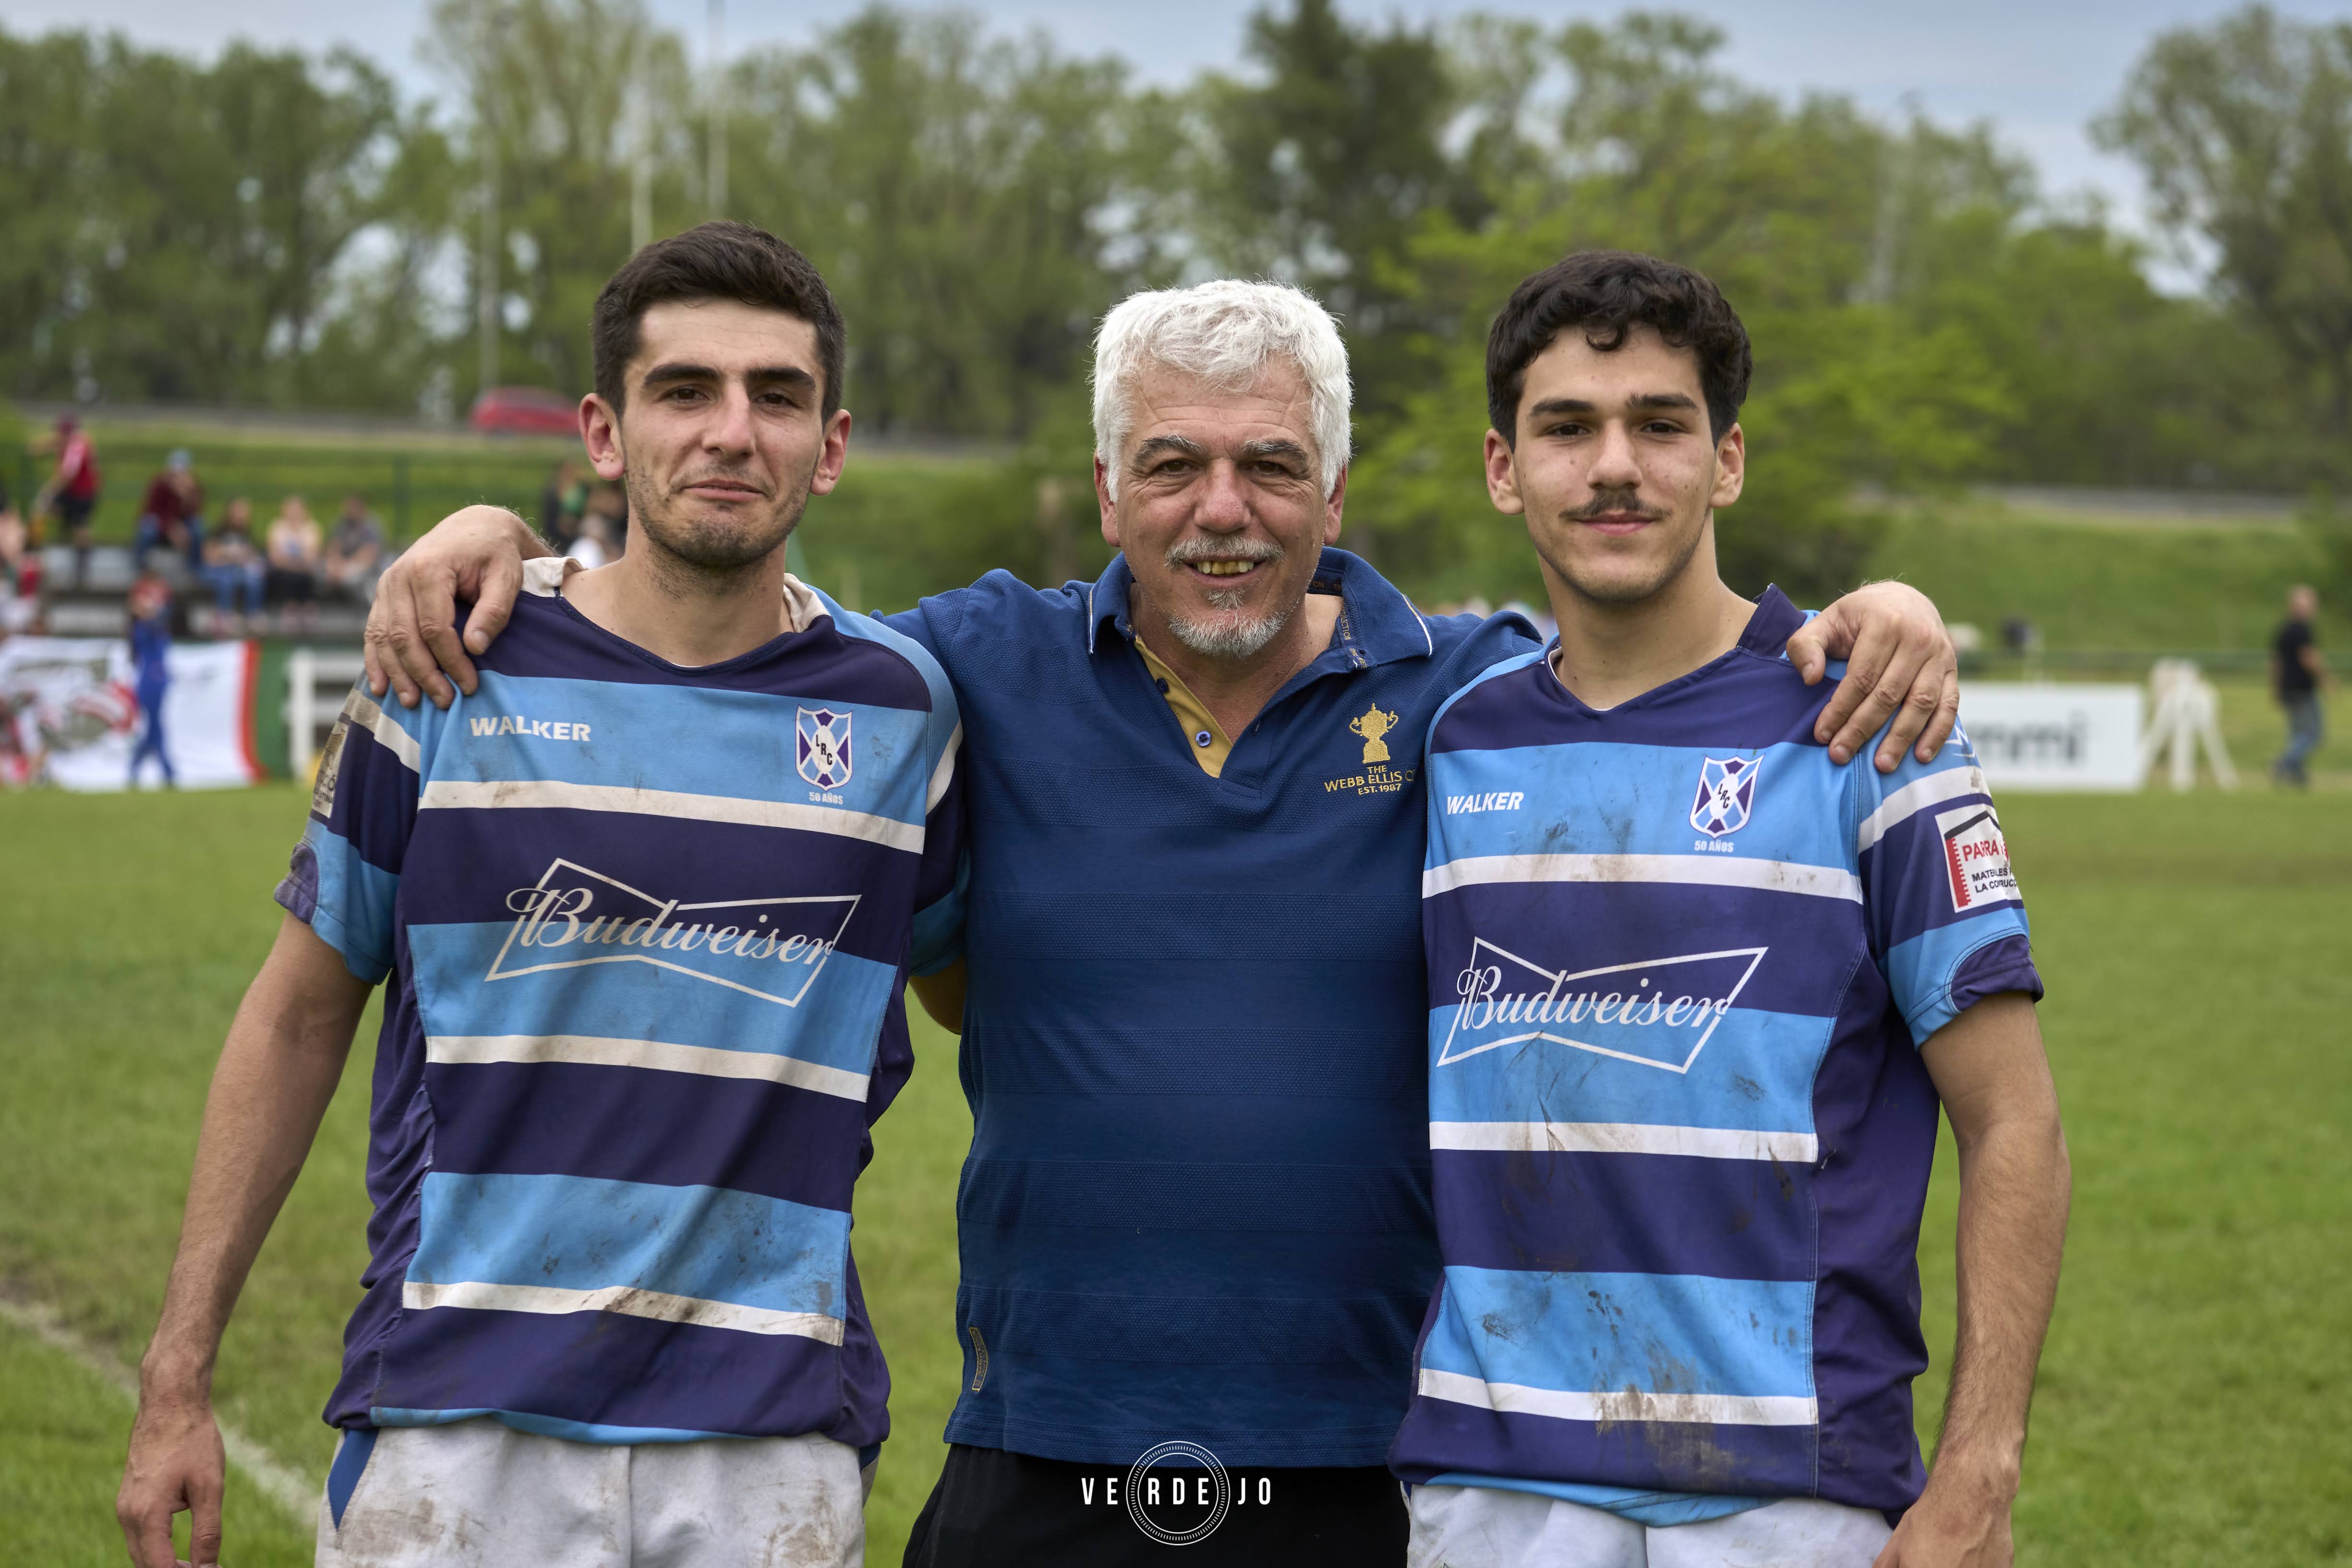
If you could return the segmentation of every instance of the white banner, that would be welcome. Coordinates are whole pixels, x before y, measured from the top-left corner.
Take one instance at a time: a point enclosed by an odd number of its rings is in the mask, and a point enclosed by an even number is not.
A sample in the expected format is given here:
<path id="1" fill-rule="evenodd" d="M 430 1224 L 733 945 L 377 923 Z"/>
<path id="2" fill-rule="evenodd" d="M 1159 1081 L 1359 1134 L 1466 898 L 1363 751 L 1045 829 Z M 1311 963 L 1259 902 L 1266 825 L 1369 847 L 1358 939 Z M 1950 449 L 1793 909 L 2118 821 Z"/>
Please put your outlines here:
<path id="1" fill-rule="evenodd" d="M 2140 742 L 2144 698 L 2140 687 L 2130 685 L 1962 682 L 1960 718 L 1995 793 L 2048 791 L 2136 792 L 2141 782 Z"/>
<path id="2" fill-rule="evenodd" d="M 120 791 L 129 784 L 131 760 L 143 729 L 135 697 L 135 674 L 127 640 L 22 637 L 0 639 L 0 783 L 19 785 L 42 782 L 78 791 Z M 267 776 L 252 751 L 252 708 L 258 645 L 241 641 L 175 645 L 168 653 L 169 681 L 163 702 L 163 745 L 181 787 L 222 787 L 259 783 Z M 143 786 L 160 785 L 160 773 L 151 758 L 144 765 Z"/>

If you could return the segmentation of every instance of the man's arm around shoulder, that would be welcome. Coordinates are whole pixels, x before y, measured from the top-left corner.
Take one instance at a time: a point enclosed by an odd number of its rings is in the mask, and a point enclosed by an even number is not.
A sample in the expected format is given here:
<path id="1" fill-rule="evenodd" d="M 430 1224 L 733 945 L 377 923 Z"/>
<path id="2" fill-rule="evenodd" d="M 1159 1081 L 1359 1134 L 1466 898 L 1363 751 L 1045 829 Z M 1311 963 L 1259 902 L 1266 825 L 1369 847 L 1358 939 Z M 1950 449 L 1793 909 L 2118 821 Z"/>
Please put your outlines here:
<path id="1" fill-rule="evenodd" d="M 2071 1170 L 2053 1084 L 2032 1000 L 2021 993 L 2003 993 L 1977 1002 L 1927 1040 L 1922 1056 L 1955 1131 L 1961 1184 L 1958 1235 L 1958 1328 L 1945 1416 L 1928 1485 L 1877 1561 L 1877 1568 L 2005 1568 L 2014 1560 L 2010 1511 L 2018 1488 L 2034 1375 L 2055 1297 L 2071 1194 Z"/>
<path id="2" fill-rule="evenodd" d="M 471 695 L 478 680 L 469 655 L 483 654 L 504 627 L 521 589 L 523 561 L 554 554 L 552 548 L 517 514 L 497 507 L 478 504 L 451 514 L 394 560 L 381 575 L 365 629 L 366 681 L 371 693 L 381 700 L 389 689 L 404 706 L 415 707 L 422 694 L 446 709 L 459 689 Z M 457 603 L 473 603 L 462 638 L 456 629 Z"/>
<path id="3" fill-rule="evenodd" d="M 352 974 L 338 952 L 289 915 L 235 1016 L 208 1093 L 182 1232 L 158 1328 L 142 1363 L 140 1405 L 116 1509 L 137 1568 L 173 1568 L 172 1518 L 183 1510 L 192 1513 L 190 1562 L 201 1568 L 218 1563 L 225 1458 L 209 1396 L 219 1341 L 255 1257 L 301 1168 L 341 1074 L 372 986 Z"/>

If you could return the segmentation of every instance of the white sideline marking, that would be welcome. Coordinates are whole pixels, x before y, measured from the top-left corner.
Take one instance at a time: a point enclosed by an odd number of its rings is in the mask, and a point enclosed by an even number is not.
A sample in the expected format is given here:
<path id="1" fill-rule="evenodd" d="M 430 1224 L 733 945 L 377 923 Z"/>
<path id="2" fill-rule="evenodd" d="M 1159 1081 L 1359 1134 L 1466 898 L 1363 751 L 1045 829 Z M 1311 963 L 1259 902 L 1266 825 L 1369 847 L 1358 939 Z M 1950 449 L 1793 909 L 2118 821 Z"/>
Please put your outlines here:
<path id="1" fill-rule="evenodd" d="M 277 1459 L 270 1452 L 226 1420 L 216 1417 L 227 1459 L 251 1480 L 258 1492 L 278 1506 L 292 1521 L 306 1528 L 315 1524 L 320 1489 Z M 0 1318 L 70 1358 L 136 1408 L 139 1388 L 135 1375 L 112 1356 L 92 1345 L 67 1327 L 48 1307 L 0 1297 Z"/>

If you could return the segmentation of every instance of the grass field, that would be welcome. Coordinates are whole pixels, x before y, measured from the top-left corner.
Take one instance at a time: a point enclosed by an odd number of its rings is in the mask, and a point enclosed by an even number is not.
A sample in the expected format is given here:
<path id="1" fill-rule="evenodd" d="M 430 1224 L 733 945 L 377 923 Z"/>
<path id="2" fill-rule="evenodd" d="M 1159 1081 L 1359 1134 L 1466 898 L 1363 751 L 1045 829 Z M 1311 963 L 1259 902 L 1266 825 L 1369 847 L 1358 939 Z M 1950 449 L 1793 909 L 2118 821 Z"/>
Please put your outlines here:
<path id="1" fill-rule="evenodd" d="M 2291 798 L 2263 791 L 2110 799 L 2013 798 L 2005 810 L 2052 994 L 2042 1012 L 2069 1121 L 2078 1191 L 2065 1284 L 2047 1355 L 2018 1519 L 2024 1562 L 2037 1565 L 2352 1563 L 2352 1473 L 2343 1462 L 2339 1411 L 2352 1386 L 2344 1302 L 2352 1298 L 2352 1055 L 2342 1048 L 2352 996 L 2352 833 L 2334 792 Z M 52 1304 L 91 1342 L 134 1361 L 161 1297 L 207 1073 L 224 1026 L 278 919 L 267 894 L 302 816 L 302 796 L 283 788 L 225 795 L 124 797 L 0 796 L 0 882 L 8 900 L 0 984 L 9 1087 L 0 1110 L 0 1291 Z M 941 1456 L 939 1436 L 961 1363 L 951 1327 L 953 1184 L 968 1130 L 948 1038 L 925 1027 L 913 1082 L 877 1131 L 878 1156 L 858 1195 L 860 1270 L 896 1376 L 895 1424 L 870 1512 L 871 1561 L 891 1564 Z M 363 1043 L 307 1171 L 263 1256 L 224 1351 L 217 1390 L 222 1409 L 290 1466 L 322 1477 L 331 1440 L 318 1420 L 361 1265 Z M 15 1560 L 68 1568 L 122 1561 L 110 1510 L 129 1412 L 106 1383 L 0 1321 L 0 1533 Z M 235 1486 L 227 1557 L 241 1568 L 310 1561 L 309 1529 Z M 1949 1344 L 1953 1185 L 1946 1150 L 1923 1244 L 1931 1346 Z M 1922 1384 L 1922 1430 L 1931 1430 L 1940 1386 L 1935 1374 Z"/>

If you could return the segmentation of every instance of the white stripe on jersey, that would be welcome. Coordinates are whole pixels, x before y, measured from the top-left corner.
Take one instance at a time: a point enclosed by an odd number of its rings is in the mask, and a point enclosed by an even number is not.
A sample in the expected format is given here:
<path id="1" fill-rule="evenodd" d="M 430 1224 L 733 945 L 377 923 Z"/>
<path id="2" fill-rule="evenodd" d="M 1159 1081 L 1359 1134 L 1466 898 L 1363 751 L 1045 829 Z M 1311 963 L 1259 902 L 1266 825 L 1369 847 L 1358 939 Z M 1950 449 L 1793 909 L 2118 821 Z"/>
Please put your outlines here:
<path id="1" fill-rule="evenodd" d="M 566 809 L 634 814 L 835 834 L 919 854 L 924 845 L 925 825 L 903 823 L 884 816 L 823 806 L 621 786 L 587 784 L 549 780 L 477 782 L 437 780 L 427 783 L 419 800 L 419 809 Z"/>
<path id="2" fill-rule="evenodd" d="M 417 740 L 404 729 L 362 689 L 354 690 L 347 699 L 342 710 L 355 726 L 367 730 L 377 742 L 392 752 L 413 773 L 421 773 L 421 747 Z"/>
<path id="3" fill-rule="evenodd" d="M 409 1280 L 403 1286 L 403 1306 L 420 1310 L 440 1308 L 515 1311 L 555 1315 L 591 1311 L 607 1311 L 665 1321 L 727 1329 L 762 1335 L 793 1335 L 841 1345 L 844 1332 L 841 1320 L 821 1314 L 791 1312 L 618 1286 L 584 1289 L 471 1281 L 436 1283 Z"/>
<path id="4" fill-rule="evenodd" d="M 1506 882 L 1687 883 L 1738 887 L 1863 901 L 1860 879 L 1843 868 L 1790 862 L 1692 855 L 1560 855 L 1477 856 L 1455 860 L 1423 872 L 1423 895 L 1426 899 L 1465 886 Z"/>
<path id="5" fill-rule="evenodd" d="M 1517 1384 L 1486 1382 L 1472 1376 L 1424 1368 L 1420 1372 L 1419 1392 L 1425 1396 L 1505 1413 L 1535 1415 L 1583 1422 L 1688 1423 L 1752 1426 L 1811 1426 L 1817 1421 L 1817 1400 L 1801 1396 L 1747 1396 L 1675 1393 L 1645 1393 L 1631 1390 L 1595 1393 L 1544 1389 Z"/>
<path id="6" fill-rule="evenodd" d="M 1987 781 L 1978 766 L 1948 769 L 1916 780 L 1886 796 L 1858 829 L 1856 854 L 1868 850 L 1896 825 L 1923 809 L 1960 796 L 1975 795 L 1990 795 Z"/>
<path id="7" fill-rule="evenodd" d="M 1439 1151 L 1649 1154 L 1811 1164 L 1818 1158 L 1817 1138 L 1809 1133 L 1627 1123 L 1570 1122 L 1433 1121 L 1430 1148 Z"/>
<path id="8" fill-rule="evenodd" d="M 427 1037 L 429 1062 L 452 1065 L 564 1063 L 624 1067 L 773 1082 L 863 1102 L 869 1082 L 865 1075 L 765 1052 L 709 1047 L 653 1040 L 562 1035 L 509 1035 L 506 1036 Z"/>
<path id="9" fill-rule="evenodd" d="M 963 737 L 963 728 L 959 721 L 950 736 L 930 778 L 926 797 L 926 813 L 935 809 L 950 787 Z"/>

